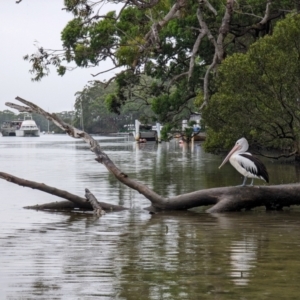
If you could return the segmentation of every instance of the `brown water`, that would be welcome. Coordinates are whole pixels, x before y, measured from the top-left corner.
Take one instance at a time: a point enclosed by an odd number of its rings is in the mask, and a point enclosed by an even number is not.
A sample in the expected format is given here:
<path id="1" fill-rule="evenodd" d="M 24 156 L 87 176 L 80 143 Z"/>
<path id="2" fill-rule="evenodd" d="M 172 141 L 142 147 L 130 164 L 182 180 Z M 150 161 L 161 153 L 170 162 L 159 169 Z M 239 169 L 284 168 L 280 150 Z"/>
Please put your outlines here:
<path id="1" fill-rule="evenodd" d="M 263 211 L 210 215 L 205 213 L 205 209 L 183 212 L 150 215 L 142 209 L 150 204 L 143 196 L 123 186 L 112 177 L 103 166 L 94 161 L 94 156 L 83 142 L 74 140 L 64 135 L 46 135 L 39 138 L 0 138 L 0 170 L 21 177 L 55 186 L 83 196 L 84 188 L 88 188 L 102 201 L 123 205 L 132 209 L 123 212 L 107 214 L 99 219 L 84 214 L 39 212 L 23 209 L 24 206 L 55 201 L 60 199 L 38 191 L 17 186 L 2 180 L 0 182 L 1 199 L 0 222 L 0 299 L 180 299 L 299 299 L 300 261 L 299 255 L 300 239 L 300 213 L 298 209 L 288 211 L 267 213 Z M 222 157 L 206 154 L 198 143 L 188 148 L 182 148 L 175 142 L 158 145 L 151 143 L 139 146 L 126 139 L 99 138 L 102 148 L 123 171 L 154 188 L 157 192 L 167 196 L 210 187 L 241 184 L 242 179 L 229 164 L 218 170 Z M 299 181 L 299 171 L 294 165 L 285 165 L 266 161 L 272 184 L 294 182 Z"/>

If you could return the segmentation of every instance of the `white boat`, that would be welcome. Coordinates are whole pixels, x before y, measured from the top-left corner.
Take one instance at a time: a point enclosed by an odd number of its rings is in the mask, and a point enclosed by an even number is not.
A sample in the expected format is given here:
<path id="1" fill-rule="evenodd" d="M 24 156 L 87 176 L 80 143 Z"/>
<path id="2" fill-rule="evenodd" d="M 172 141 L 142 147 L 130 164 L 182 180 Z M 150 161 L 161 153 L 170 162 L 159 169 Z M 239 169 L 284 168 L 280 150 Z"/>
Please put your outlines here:
<path id="1" fill-rule="evenodd" d="M 135 120 L 135 132 L 133 132 L 134 137 L 137 142 L 154 141 L 161 142 L 160 130 L 161 126 L 159 123 L 156 123 L 156 126 L 146 125 L 141 124 L 139 121 L 140 120 Z"/>
<path id="2" fill-rule="evenodd" d="M 20 127 L 15 130 L 15 135 L 18 137 L 28 137 L 26 136 L 39 137 L 40 135 L 40 130 L 36 124 L 34 120 L 33 121 L 31 115 L 29 120 L 24 119 L 21 124 Z"/>
<path id="3" fill-rule="evenodd" d="M 14 121 L 6 121 L 2 123 L 1 128 L 1 133 L 3 137 L 11 136 L 15 136 L 16 135 L 15 133 L 16 129 L 17 129 L 21 126 L 22 122 L 22 120 L 16 120 Z"/>

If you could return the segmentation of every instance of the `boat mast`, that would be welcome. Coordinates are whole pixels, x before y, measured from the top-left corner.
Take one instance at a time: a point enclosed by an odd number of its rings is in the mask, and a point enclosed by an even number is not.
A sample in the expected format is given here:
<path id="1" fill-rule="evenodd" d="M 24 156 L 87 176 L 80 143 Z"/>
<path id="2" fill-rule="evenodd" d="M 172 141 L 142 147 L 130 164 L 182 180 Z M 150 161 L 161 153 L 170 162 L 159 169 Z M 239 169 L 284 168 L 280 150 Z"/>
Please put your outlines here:
<path id="1" fill-rule="evenodd" d="M 81 126 L 81 128 L 84 132 L 84 128 L 83 115 L 83 110 L 82 101 L 80 101 L 81 107 L 81 116 L 80 120 Z"/>

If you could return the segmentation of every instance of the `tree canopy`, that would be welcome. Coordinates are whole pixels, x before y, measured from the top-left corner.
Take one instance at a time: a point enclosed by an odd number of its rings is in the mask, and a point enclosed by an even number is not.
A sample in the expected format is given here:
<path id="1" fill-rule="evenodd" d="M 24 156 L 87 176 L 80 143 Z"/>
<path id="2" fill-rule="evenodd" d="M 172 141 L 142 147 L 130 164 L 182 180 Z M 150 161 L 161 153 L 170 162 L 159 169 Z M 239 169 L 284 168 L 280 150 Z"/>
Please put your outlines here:
<path id="1" fill-rule="evenodd" d="M 206 148 L 211 151 L 218 148 L 230 147 L 239 137 L 244 136 L 258 147 L 267 147 L 280 150 L 279 156 L 299 156 L 300 151 L 300 88 L 300 14 L 291 14 L 277 24 L 272 35 L 263 38 L 254 43 L 245 54 L 237 53 L 224 60 L 219 68 L 217 82 L 218 90 L 212 97 L 209 105 L 204 112 L 204 116 L 209 129 L 208 139 L 206 143 Z"/>
<path id="2" fill-rule="evenodd" d="M 120 115 L 116 114 L 111 108 L 114 104 L 115 96 L 113 93 L 115 87 L 115 83 L 105 88 L 104 84 L 96 82 L 85 86 L 83 90 L 76 93 L 75 108 L 75 116 L 72 124 L 77 127 L 85 130 L 90 133 L 102 133 L 115 132 L 125 130 L 128 125 L 134 124 L 134 120 L 142 117 L 146 120 L 151 117 L 151 111 L 145 107 L 141 110 L 140 108 L 141 104 L 139 100 L 135 101 L 127 101 L 124 106 L 119 106 L 118 108 Z"/>
<path id="3" fill-rule="evenodd" d="M 102 62 L 109 60 L 116 74 L 113 78 L 107 78 L 106 84 L 114 82 L 115 86 L 109 97 L 111 111 L 120 113 L 120 107 L 130 100 L 139 99 L 151 108 L 158 121 L 175 123 L 189 117 L 192 112 L 199 109 L 193 105 L 196 98 L 202 107 L 208 104 L 211 96 L 216 92 L 217 88 L 211 80 L 215 75 L 217 66 L 227 57 L 235 53 L 245 53 L 251 44 L 261 37 L 271 33 L 276 22 L 284 16 L 286 12 L 297 9 L 297 2 L 284 0 L 262 1 L 258 0 L 244 1 L 222 0 L 224 1 L 158 0 L 145 1 L 141 0 L 118 1 L 116 10 L 101 16 L 101 6 L 116 1 L 64 0 L 65 10 L 73 15 L 73 19 L 66 25 L 61 34 L 63 50 L 50 50 L 40 47 L 37 54 L 26 55 L 25 59 L 30 61 L 33 80 L 40 80 L 49 73 L 50 66 L 54 65 L 59 75 L 64 75 L 67 70 L 74 67 L 95 67 L 94 77 L 105 72 Z M 148 79 L 145 85 L 145 75 Z"/>

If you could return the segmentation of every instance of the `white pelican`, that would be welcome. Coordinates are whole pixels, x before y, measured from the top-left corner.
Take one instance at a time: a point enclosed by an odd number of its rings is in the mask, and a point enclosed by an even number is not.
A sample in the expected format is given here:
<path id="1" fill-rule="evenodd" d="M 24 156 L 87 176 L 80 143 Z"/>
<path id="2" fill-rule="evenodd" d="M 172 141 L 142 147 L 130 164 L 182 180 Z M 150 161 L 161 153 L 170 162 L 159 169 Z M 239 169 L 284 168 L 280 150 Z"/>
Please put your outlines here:
<path id="1" fill-rule="evenodd" d="M 222 163 L 219 167 L 219 169 L 229 160 L 232 166 L 240 173 L 244 176 L 244 178 L 242 186 L 245 186 L 247 178 L 252 178 L 251 185 L 252 187 L 254 178 L 261 179 L 269 183 L 269 177 L 266 168 L 262 162 L 257 158 L 252 156 L 250 152 L 246 152 L 249 147 L 248 141 L 244 138 L 242 138 L 237 141 L 235 145 L 226 157 Z"/>

